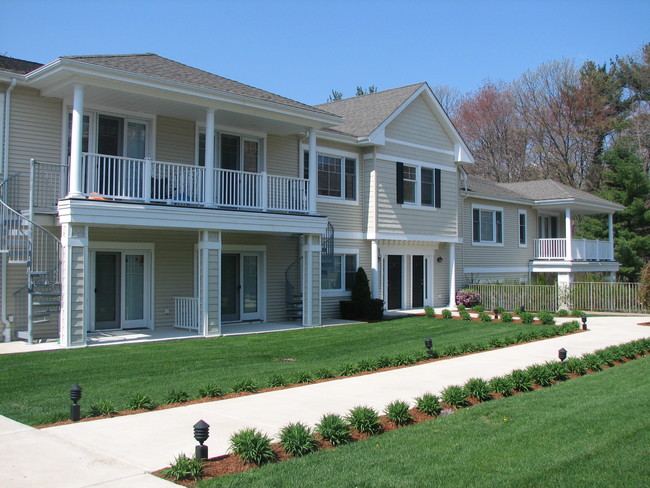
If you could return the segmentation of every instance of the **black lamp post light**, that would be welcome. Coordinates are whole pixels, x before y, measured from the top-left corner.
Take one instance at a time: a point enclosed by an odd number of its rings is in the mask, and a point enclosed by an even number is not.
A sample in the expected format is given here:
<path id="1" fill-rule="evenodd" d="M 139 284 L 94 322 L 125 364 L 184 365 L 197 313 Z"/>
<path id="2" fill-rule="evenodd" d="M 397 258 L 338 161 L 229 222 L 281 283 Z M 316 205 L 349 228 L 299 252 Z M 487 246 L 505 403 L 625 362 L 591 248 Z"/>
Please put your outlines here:
<path id="1" fill-rule="evenodd" d="M 581 318 L 582 322 L 582 329 L 584 330 L 588 330 L 587 325 L 587 318 L 586 316 L 582 316 Z"/>
<path id="2" fill-rule="evenodd" d="M 434 359 L 438 357 L 436 353 L 432 350 L 432 339 L 430 338 L 426 338 L 425 341 L 425 346 L 427 350 L 427 353 L 430 359 Z"/>
<path id="3" fill-rule="evenodd" d="M 498 311 L 499 313 L 498 309 L 494 309 L 493 312 L 495 321 L 496 320 L 498 320 Z"/>
<path id="4" fill-rule="evenodd" d="M 198 460 L 204 460 L 208 458 L 208 446 L 204 445 L 204 443 L 209 437 L 209 424 L 202 420 L 201 420 L 193 426 L 194 432 L 194 436 L 195 440 L 200 443 L 195 448 L 195 458 Z"/>
<path id="5" fill-rule="evenodd" d="M 81 398 L 82 394 L 82 389 L 77 383 L 71 387 L 69 392 L 70 400 L 74 403 L 70 407 L 70 420 L 75 421 L 80 420 L 80 406 L 78 403 Z"/>
<path id="6" fill-rule="evenodd" d="M 562 362 L 566 359 L 567 355 L 567 351 L 563 348 L 560 348 L 558 352 L 558 357 Z"/>

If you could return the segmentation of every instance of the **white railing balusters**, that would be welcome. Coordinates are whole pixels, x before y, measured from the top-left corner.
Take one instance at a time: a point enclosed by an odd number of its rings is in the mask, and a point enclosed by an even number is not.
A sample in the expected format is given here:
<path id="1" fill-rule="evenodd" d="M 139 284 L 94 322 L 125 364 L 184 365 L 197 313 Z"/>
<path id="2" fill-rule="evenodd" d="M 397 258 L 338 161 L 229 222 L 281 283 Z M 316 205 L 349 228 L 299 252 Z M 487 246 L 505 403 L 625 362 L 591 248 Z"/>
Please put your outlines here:
<path id="1" fill-rule="evenodd" d="M 608 241 L 604 241 L 581 239 L 572 239 L 572 255 L 574 260 L 592 260 L 596 261 L 613 260 Z M 566 239 L 562 238 L 548 238 L 544 239 L 536 239 L 534 242 L 534 259 L 564 259 L 566 255 Z"/>
<path id="2" fill-rule="evenodd" d="M 174 312 L 175 314 L 174 327 L 199 331 L 199 299 L 195 297 L 174 297 Z"/>

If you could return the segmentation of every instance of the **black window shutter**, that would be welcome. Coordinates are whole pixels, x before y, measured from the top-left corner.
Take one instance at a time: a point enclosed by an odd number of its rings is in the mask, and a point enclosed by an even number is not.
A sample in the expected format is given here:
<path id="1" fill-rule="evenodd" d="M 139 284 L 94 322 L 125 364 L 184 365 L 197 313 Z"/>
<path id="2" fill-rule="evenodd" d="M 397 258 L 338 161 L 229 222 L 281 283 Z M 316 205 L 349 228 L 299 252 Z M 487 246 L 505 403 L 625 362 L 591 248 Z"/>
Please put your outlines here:
<path id="1" fill-rule="evenodd" d="M 435 187 L 434 191 L 435 205 L 436 208 L 441 208 L 441 169 L 434 169 L 434 183 Z"/>
<path id="2" fill-rule="evenodd" d="M 473 242 L 480 242 L 480 213 L 479 209 L 473 209 Z"/>
<path id="3" fill-rule="evenodd" d="M 397 161 L 396 166 L 396 180 L 397 202 L 399 204 L 404 204 L 404 180 L 403 163 Z"/>

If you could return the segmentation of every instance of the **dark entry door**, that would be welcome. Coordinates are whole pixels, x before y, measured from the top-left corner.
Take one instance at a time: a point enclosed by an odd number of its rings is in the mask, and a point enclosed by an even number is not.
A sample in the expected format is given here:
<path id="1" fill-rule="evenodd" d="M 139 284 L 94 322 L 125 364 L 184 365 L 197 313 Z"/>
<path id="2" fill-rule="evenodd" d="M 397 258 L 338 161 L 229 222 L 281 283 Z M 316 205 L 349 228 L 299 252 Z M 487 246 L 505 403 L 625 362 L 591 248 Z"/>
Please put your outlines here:
<path id="1" fill-rule="evenodd" d="M 388 283 L 388 309 L 398 309 L 402 308 L 402 255 L 388 255 L 387 261 L 388 261 L 387 279 Z"/>
<path id="2" fill-rule="evenodd" d="M 413 259 L 412 272 L 412 308 L 418 308 L 423 307 L 424 299 L 424 256 L 419 256 L 415 255 L 411 258 Z"/>
<path id="3" fill-rule="evenodd" d="M 97 252 L 95 260 L 95 330 L 117 329 L 121 328 L 121 309 L 120 305 L 121 287 L 121 275 L 120 271 L 121 259 L 121 254 L 118 252 Z"/>

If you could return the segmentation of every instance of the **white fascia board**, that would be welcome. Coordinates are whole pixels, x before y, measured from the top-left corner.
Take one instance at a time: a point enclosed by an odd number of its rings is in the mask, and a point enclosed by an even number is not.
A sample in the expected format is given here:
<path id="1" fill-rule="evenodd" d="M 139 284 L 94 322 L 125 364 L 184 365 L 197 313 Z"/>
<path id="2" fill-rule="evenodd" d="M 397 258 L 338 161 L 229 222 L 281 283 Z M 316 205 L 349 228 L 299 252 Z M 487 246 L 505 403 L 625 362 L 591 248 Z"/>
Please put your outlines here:
<path id="1" fill-rule="evenodd" d="M 581 207 L 593 208 L 594 209 L 601 210 L 605 213 L 613 213 L 624 210 L 627 207 L 611 202 L 611 204 L 602 204 L 580 200 L 573 198 L 565 198 L 567 199 L 538 200 L 534 201 L 534 206 L 539 207 L 564 205 L 571 208 L 572 206 L 580 208 Z"/>
<path id="2" fill-rule="evenodd" d="M 551 260 L 533 260 L 530 264 L 531 271 L 540 273 L 543 272 L 563 273 L 576 272 L 614 272 L 619 271 L 620 263 L 613 261 L 573 261 Z"/>
<path id="3" fill-rule="evenodd" d="M 307 126 L 314 126 L 321 128 L 338 125 L 344 120 L 339 115 L 318 113 L 277 103 L 196 86 L 129 72 L 107 67 L 91 65 L 81 62 L 60 58 L 30 73 L 26 78 L 28 82 L 37 83 L 48 77 L 64 70 L 74 74 L 103 78 L 112 81 L 118 81 L 166 91 L 203 98 L 212 102 L 232 103 L 238 106 L 243 106 L 304 119 Z"/>
<path id="4" fill-rule="evenodd" d="M 497 202 L 502 203 L 508 203 L 533 207 L 533 203 L 531 200 L 510 198 L 506 198 L 494 195 L 490 195 L 465 191 L 464 189 L 460 189 L 464 197 Z"/>
<path id="5" fill-rule="evenodd" d="M 59 201 L 59 221 L 63 223 L 82 224 L 92 226 L 131 228 L 148 228 L 190 230 L 241 231 L 263 233 L 324 234 L 328 223 L 326 217 L 264 212 L 249 212 L 233 210 L 223 210 L 176 206 L 104 202 L 85 200 L 68 199 Z"/>
<path id="6" fill-rule="evenodd" d="M 438 242 L 445 243 L 461 243 L 462 241 L 459 236 L 443 236 L 425 235 L 403 234 L 398 234 L 382 232 L 375 233 L 367 233 L 367 239 L 372 240 L 381 240 L 404 241 Z"/>

